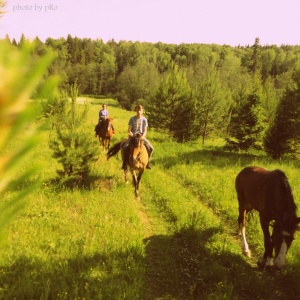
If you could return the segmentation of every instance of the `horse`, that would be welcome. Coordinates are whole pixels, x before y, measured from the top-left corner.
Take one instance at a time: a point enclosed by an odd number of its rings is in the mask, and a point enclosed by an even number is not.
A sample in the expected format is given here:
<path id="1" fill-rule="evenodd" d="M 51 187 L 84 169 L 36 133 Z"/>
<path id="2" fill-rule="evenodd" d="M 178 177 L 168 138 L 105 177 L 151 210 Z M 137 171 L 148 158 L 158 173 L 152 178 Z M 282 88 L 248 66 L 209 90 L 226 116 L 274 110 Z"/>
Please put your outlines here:
<path id="1" fill-rule="evenodd" d="M 253 209 L 259 212 L 260 223 L 264 237 L 264 255 L 258 260 L 257 265 L 261 268 L 274 266 L 281 270 L 285 265 L 286 255 L 291 244 L 295 237 L 295 233 L 298 228 L 300 219 L 296 214 L 297 207 L 295 203 L 290 185 L 286 176 L 282 171 L 278 169 L 271 171 L 261 167 L 253 166 L 249 166 L 240 171 L 235 180 L 235 186 L 237 194 L 239 210 L 238 222 L 239 228 L 239 232 L 242 237 L 243 251 L 246 256 L 251 257 L 251 253 L 246 238 L 246 214 Z M 272 235 L 270 235 L 269 228 L 271 221 L 274 221 Z M 275 257 L 273 261 L 273 251 L 275 248 Z"/>
<path id="2" fill-rule="evenodd" d="M 112 138 L 113 132 L 112 127 L 112 123 L 113 119 L 112 118 L 108 118 L 104 120 L 103 120 L 101 124 L 101 127 L 98 123 L 95 128 L 96 136 L 100 137 L 99 138 L 99 142 L 102 146 L 104 150 L 108 150 L 110 147 L 110 143 Z"/>
<path id="3" fill-rule="evenodd" d="M 125 149 L 124 144 L 126 143 L 126 139 L 116 144 L 108 151 L 107 156 L 107 160 L 112 156 L 116 154 L 121 150 L 123 162 L 126 162 L 126 167 L 124 171 L 125 182 L 128 182 L 128 165 L 132 176 L 133 183 L 135 190 L 135 196 L 139 199 L 139 183 L 148 163 L 149 158 L 147 150 L 143 142 L 142 134 L 138 133 L 129 138 L 129 145 Z"/>

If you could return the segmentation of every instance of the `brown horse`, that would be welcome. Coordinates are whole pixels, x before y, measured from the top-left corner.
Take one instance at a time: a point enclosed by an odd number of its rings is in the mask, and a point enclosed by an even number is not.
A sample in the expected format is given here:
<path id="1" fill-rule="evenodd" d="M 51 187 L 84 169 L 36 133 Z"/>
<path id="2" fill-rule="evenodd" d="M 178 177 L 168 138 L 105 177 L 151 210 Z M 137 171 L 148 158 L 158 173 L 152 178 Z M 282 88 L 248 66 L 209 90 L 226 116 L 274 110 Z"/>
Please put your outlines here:
<path id="1" fill-rule="evenodd" d="M 95 128 L 96 134 L 99 138 L 100 146 L 101 144 L 104 150 L 108 150 L 110 147 L 110 143 L 112 138 L 113 132 L 112 127 L 112 123 L 113 119 L 111 118 L 107 118 L 106 120 L 102 121 L 102 123 L 100 127 L 98 123 Z"/>
<path id="2" fill-rule="evenodd" d="M 107 159 L 116 154 L 121 150 L 123 162 L 126 162 L 127 166 L 124 171 L 125 181 L 128 182 L 128 165 L 132 175 L 133 183 L 135 190 L 135 195 L 138 199 L 139 195 L 139 185 L 142 175 L 144 172 L 148 163 L 149 158 L 148 153 L 145 146 L 144 147 L 142 135 L 139 133 L 132 136 L 134 137 L 129 138 L 129 146 L 125 147 L 127 139 L 116 144 L 108 151 L 107 155 Z"/>
<path id="3" fill-rule="evenodd" d="M 293 240 L 300 221 L 300 218 L 296 216 L 296 206 L 288 180 L 284 173 L 279 170 L 270 171 L 260 167 L 245 167 L 236 177 L 235 185 L 237 193 L 239 206 L 239 216 L 238 218 L 239 230 L 242 236 L 243 248 L 244 253 L 250 257 L 251 255 L 246 238 L 245 230 L 246 220 L 246 214 L 253 209 L 259 211 L 260 222 L 264 236 L 264 244 L 265 250 L 263 256 L 257 263 L 259 267 L 271 266 L 274 265 L 279 269 L 285 266 L 286 255 Z M 272 236 L 270 235 L 269 228 L 270 222 L 274 220 Z M 275 249 L 275 259 L 273 262 L 273 249 Z"/>

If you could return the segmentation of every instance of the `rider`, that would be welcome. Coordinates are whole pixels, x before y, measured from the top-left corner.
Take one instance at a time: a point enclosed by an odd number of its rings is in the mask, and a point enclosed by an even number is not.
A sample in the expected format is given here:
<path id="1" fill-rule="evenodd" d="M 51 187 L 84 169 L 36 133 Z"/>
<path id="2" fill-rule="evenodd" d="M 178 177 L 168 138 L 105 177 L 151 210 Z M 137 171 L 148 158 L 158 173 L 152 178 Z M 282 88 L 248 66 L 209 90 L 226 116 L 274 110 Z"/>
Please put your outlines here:
<path id="1" fill-rule="evenodd" d="M 137 133 L 142 133 L 142 137 L 144 142 L 144 144 L 147 150 L 149 158 L 148 163 L 146 167 L 147 169 L 151 169 L 150 162 L 154 149 L 154 148 L 149 141 L 145 138 L 147 131 L 148 126 L 148 122 L 146 118 L 142 115 L 143 113 L 143 109 L 142 105 L 138 105 L 135 107 L 136 115 L 136 116 L 131 117 L 128 124 L 128 131 L 129 137 L 125 142 L 123 146 L 123 152 L 128 156 L 129 141 L 132 136 Z M 122 169 L 126 169 L 126 161 L 123 161 Z"/>
<path id="2" fill-rule="evenodd" d="M 99 125 L 100 128 L 102 124 L 109 116 L 109 113 L 107 109 L 107 105 L 105 103 L 104 105 L 103 103 L 102 108 L 99 112 L 99 123 L 100 127 Z"/>
<path id="3" fill-rule="evenodd" d="M 99 131 L 99 129 L 100 129 L 104 121 L 109 117 L 109 113 L 107 109 L 107 105 L 103 103 L 102 108 L 99 112 L 99 117 L 98 126 L 97 126 Z M 111 124 L 112 129 L 113 133 L 115 133 L 113 125 Z"/>

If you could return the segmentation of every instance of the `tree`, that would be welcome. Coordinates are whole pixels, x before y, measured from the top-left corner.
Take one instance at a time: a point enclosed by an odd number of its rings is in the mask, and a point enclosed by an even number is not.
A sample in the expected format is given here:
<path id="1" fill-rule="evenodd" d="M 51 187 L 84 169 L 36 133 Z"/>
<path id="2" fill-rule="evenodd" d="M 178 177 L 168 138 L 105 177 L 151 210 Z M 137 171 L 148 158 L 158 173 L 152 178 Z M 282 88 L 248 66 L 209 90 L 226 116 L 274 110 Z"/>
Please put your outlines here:
<path id="1" fill-rule="evenodd" d="M 299 84 L 297 89 L 289 88 L 286 90 L 285 94 L 282 98 L 277 108 L 276 113 L 274 120 L 267 131 L 264 140 L 264 148 L 268 155 L 275 159 L 279 159 L 285 155 L 290 155 L 295 156 L 299 154 L 300 140 L 300 135 L 299 131 L 300 125 L 300 88 Z"/>
<path id="2" fill-rule="evenodd" d="M 161 83 L 151 102 L 147 106 L 149 113 L 148 117 L 150 124 L 157 128 L 168 130 L 171 135 L 179 142 L 188 141 L 194 137 L 194 132 L 193 127 L 195 119 L 195 113 L 191 90 L 186 78 L 186 74 L 174 64 L 169 74 Z"/>
<path id="3" fill-rule="evenodd" d="M 264 128 L 265 114 L 262 104 L 262 92 L 261 73 L 262 67 L 260 54 L 261 54 L 259 42 L 259 38 L 255 38 L 255 43 L 252 47 L 253 51 L 250 67 L 252 78 L 252 92 L 246 96 L 246 100 L 236 107 L 237 109 L 231 118 L 228 132 L 229 136 L 225 140 L 227 149 L 243 150 L 249 150 L 251 147 L 261 149 L 261 146 Z"/>
<path id="4" fill-rule="evenodd" d="M 253 46 L 252 45 L 253 53 L 251 58 L 251 62 L 252 62 L 250 66 L 250 70 L 251 70 L 253 74 L 261 74 L 262 70 L 261 53 L 261 49 L 260 42 L 259 38 L 255 38 L 255 42 Z"/>
<path id="5" fill-rule="evenodd" d="M 56 128 L 56 136 L 49 141 L 49 145 L 53 152 L 53 156 L 63 167 L 63 171 L 58 171 L 60 182 L 63 184 L 80 184 L 81 182 L 85 183 L 90 173 L 92 164 L 98 159 L 98 143 L 95 143 L 90 140 L 90 136 L 87 130 L 85 130 L 83 125 L 87 114 L 87 105 L 81 113 L 77 110 L 76 100 L 78 93 L 78 86 L 75 82 L 70 89 L 71 103 L 63 118 L 61 118 L 61 123 Z"/>
<path id="6" fill-rule="evenodd" d="M 246 100 L 237 109 L 236 113 L 232 115 L 231 120 L 229 126 L 228 134 L 229 136 L 225 139 L 226 143 L 226 147 L 231 150 L 247 150 L 252 147 L 258 148 L 262 147 L 260 145 L 263 135 L 263 131 L 265 127 L 264 122 L 265 117 L 263 107 L 262 109 L 259 93 L 255 92 L 248 95 Z"/>
<path id="7" fill-rule="evenodd" d="M 122 107 L 130 110 L 135 103 L 140 99 L 148 99 L 152 97 L 157 88 L 158 84 L 158 73 L 155 67 L 154 63 L 148 63 L 144 58 L 140 58 L 136 65 L 132 66 L 127 66 L 117 80 L 118 100 Z"/>
<path id="8" fill-rule="evenodd" d="M 262 105 L 266 113 L 266 121 L 271 123 L 274 118 L 277 106 L 279 101 L 278 102 L 278 97 L 276 92 L 274 80 L 269 76 L 265 80 L 263 85 L 262 100 Z"/>
<path id="9" fill-rule="evenodd" d="M 206 75 L 200 84 L 200 87 L 197 93 L 197 99 L 195 105 L 195 109 L 198 131 L 202 136 L 202 142 L 203 144 L 210 128 L 217 127 L 224 122 L 228 114 L 228 110 L 230 106 L 230 102 L 228 98 L 228 93 L 223 89 L 221 85 L 219 72 L 213 69 L 211 69 Z"/>

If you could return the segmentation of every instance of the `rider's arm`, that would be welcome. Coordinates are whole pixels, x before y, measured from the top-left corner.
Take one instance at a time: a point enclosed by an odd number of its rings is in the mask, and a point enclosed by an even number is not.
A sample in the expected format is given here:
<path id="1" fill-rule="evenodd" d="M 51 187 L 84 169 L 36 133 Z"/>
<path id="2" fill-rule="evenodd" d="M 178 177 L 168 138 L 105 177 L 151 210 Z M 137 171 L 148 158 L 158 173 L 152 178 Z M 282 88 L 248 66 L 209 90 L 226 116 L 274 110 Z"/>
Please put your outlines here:
<path id="1" fill-rule="evenodd" d="M 131 131 L 132 127 L 130 124 L 128 127 L 128 135 L 133 136 L 133 133 Z"/>
<path id="2" fill-rule="evenodd" d="M 142 137 L 145 138 L 147 133 L 147 127 L 145 127 L 144 130 Z"/>

